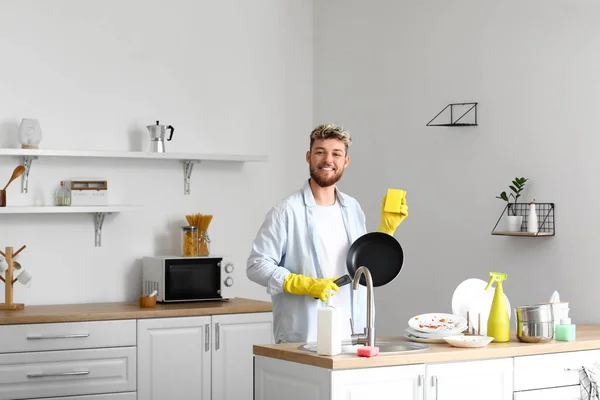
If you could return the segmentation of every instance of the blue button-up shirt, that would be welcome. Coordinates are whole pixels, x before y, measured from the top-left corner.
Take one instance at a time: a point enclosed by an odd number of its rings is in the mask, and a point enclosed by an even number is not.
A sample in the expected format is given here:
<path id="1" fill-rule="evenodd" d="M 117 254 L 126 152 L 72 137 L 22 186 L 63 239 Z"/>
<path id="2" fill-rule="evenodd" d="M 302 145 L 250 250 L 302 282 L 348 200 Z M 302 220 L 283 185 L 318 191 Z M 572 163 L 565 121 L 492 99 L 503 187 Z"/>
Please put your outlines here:
<path id="1" fill-rule="evenodd" d="M 271 295 L 273 306 L 274 336 L 276 343 L 285 342 L 315 342 L 317 337 L 317 310 L 325 304 L 307 295 L 295 295 L 283 291 L 283 284 L 288 274 L 293 273 L 323 279 L 318 241 L 313 220 L 313 211 L 316 205 L 308 180 L 302 189 L 283 200 L 269 211 L 253 243 L 252 250 L 247 262 L 247 275 L 249 279 L 267 288 L 267 293 Z M 358 202 L 353 198 L 341 192 L 336 187 L 336 199 L 340 206 L 350 246 L 358 238 L 366 233 L 365 216 Z M 359 290 L 352 290 L 350 309 L 356 332 L 362 332 L 366 322 L 366 288 L 359 284 Z"/>

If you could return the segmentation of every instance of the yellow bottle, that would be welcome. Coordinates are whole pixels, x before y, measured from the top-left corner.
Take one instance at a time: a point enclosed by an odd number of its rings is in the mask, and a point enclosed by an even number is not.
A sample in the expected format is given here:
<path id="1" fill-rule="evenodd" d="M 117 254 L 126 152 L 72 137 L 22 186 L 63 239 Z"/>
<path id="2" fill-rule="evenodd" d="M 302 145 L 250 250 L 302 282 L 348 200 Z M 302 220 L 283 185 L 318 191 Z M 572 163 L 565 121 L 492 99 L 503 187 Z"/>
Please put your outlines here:
<path id="1" fill-rule="evenodd" d="M 507 280 L 507 274 L 495 272 L 490 272 L 489 274 L 490 278 L 486 290 L 495 282 L 496 284 L 493 300 L 488 319 L 487 328 L 487 335 L 494 338 L 493 342 L 499 343 L 508 342 L 510 338 L 510 322 L 502 285 L 502 281 Z"/>

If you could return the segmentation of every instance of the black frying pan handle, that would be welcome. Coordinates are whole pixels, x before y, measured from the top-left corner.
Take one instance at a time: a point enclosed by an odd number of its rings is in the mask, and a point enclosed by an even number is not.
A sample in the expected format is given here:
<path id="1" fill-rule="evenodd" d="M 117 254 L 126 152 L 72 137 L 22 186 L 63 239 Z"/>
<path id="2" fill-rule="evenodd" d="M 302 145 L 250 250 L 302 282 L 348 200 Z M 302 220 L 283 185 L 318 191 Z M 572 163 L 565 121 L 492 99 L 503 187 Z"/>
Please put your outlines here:
<path id="1" fill-rule="evenodd" d="M 338 287 L 341 287 L 346 285 L 352 282 L 352 278 L 347 274 L 333 281 Z M 319 299 L 317 298 L 315 297 L 315 299 Z"/>
<path id="2" fill-rule="evenodd" d="M 341 287 L 346 285 L 352 283 L 352 278 L 347 274 L 342 276 L 333 282 L 339 287 Z"/>

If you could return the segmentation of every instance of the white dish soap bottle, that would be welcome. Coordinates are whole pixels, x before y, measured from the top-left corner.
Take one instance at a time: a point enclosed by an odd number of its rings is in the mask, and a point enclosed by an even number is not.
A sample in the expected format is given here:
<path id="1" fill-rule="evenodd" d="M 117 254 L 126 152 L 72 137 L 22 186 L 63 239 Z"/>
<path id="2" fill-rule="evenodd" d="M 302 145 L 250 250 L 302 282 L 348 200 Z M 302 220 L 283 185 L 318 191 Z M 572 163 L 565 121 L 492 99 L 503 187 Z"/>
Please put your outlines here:
<path id="1" fill-rule="evenodd" d="M 337 355 L 341 353 L 341 339 L 340 335 L 337 310 L 331 304 L 331 291 L 325 305 L 318 310 L 317 333 L 317 354 L 321 355 L 332 356 Z"/>
<path id="2" fill-rule="evenodd" d="M 530 206 L 527 225 L 527 231 L 531 233 L 537 233 L 538 231 L 538 220 L 534 201 L 530 202 Z"/>

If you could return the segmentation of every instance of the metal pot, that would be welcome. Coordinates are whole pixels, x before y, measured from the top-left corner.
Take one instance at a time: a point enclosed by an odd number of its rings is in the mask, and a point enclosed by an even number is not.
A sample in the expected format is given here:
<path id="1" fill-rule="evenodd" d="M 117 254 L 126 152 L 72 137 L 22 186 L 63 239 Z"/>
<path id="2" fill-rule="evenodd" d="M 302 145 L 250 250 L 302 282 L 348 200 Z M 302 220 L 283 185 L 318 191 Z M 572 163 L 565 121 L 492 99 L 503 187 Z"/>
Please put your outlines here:
<path id="1" fill-rule="evenodd" d="M 541 304 L 539 305 L 517 307 L 515 308 L 517 335 L 517 339 L 522 342 L 533 343 L 543 343 L 551 341 L 554 337 L 554 332 L 553 311 L 550 304 Z"/>

